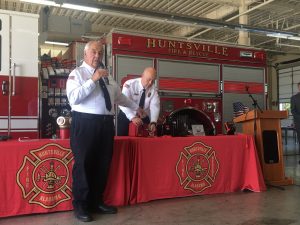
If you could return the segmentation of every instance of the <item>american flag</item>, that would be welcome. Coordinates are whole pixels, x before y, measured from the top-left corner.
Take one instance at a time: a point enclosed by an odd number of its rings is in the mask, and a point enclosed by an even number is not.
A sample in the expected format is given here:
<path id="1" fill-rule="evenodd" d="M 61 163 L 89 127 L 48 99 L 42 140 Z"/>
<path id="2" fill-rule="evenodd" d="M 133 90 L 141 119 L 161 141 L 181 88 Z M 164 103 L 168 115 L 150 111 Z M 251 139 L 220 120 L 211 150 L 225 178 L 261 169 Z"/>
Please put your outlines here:
<path id="1" fill-rule="evenodd" d="M 233 114 L 234 118 L 235 118 L 248 112 L 249 112 L 249 108 L 248 107 L 243 105 L 243 103 L 239 102 L 234 102 L 233 105 Z"/>

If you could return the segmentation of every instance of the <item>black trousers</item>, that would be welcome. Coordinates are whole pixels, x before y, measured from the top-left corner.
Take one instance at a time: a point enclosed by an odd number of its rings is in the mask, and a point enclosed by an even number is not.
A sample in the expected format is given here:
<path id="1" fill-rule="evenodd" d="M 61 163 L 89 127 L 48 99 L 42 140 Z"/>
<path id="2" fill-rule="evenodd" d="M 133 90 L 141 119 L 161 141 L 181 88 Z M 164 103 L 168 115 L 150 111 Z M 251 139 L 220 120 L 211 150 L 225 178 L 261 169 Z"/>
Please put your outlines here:
<path id="1" fill-rule="evenodd" d="M 114 135 L 115 129 L 114 127 L 113 116 L 109 115 L 98 115 L 76 112 L 72 111 L 72 117 L 70 143 L 74 158 L 74 163 L 72 175 L 73 177 L 72 189 L 73 195 L 73 205 L 75 208 L 78 204 L 82 204 L 92 208 L 103 201 L 103 193 L 106 186 L 108 174 L 113 152 Z"/>
<path id="2" fill-rule="evenodd" d="M 300 128 L 298 127 L 295 128 L 297 136 L 297 141 L 299 146 L 298 150 L 300 155 Z"/>
<path id="3" fill-rule="evenodd" d="M 129 130 L 129 125 L 130 121 L 129 120 L 126 116 L 124 112 L 121 110 L 120 109 L 117 119 L 117 135 L 120 136 L 128 136 Z M 150 120 L 148 116 L 142 119 L 143 123 L 148 124 L 150 123 Z"/>

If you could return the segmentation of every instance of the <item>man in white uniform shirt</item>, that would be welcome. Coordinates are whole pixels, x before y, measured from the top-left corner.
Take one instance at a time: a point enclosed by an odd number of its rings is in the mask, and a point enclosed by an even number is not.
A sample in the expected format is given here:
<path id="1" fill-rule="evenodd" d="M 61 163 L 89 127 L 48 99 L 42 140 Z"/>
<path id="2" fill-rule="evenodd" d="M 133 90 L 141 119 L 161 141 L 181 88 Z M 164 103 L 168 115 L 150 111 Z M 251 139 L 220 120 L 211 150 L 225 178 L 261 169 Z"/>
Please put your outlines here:
<path id="1" fill-rule="evenodd" d="M 144 124 L 149 124 L 149 131 L 152 135 L 156 130 L 156 124 L 159 116 L 160 108 L 160 100 L 156 88 L 154 84 L 156 77 L 156 72 L 155 68 L 151 67 L 147 67 L 143 72 L 141 78 L 132 79 L 125 82 L 123 86 L 122 93 L 132 100 L 142 108 L 144 109 L 145 113 L 141 118 L 136 111 L 129 108 L 120 106 L 120 111 L 118 115 L 117 126 L 117 136 L 128 136 L 129 124 L 131 121 L 137 126 Z M 145 98 L 141 101 L 143 97 L 143 91 L 145 92 L 144 94 Z"/>
<path id="2" fill-rule="evenodd" d="M 108 76 L 108 72 L 105 68 L 100 68 L 103 54 L 102 42 L 92 41 L 87 43 L 84 49 L 84 61 L 81 66 L 74 69 L 70 74 L 66 86 L 67 96 L 72 109 L 72 117 L 70 141 L 71 148 L 74 156 L 74 164 L 72 172 L 73 180 L 72 188 L 74 212 L 77 219 L 86 222 L 94 220 L 89 212 L 112 213 L 117 213 L 117 208 L 105 205 L 103 201 L 103 193 L 106 185 L 109 168 L 112 156 L 115 130 L 113 118 L 114 114 L 113 103 L 125 106 L 142 113 L 138 105 L 122 94 L 119 86 L 112 77 Z M 104 82 L 105 78 L 109 80 Z"/>

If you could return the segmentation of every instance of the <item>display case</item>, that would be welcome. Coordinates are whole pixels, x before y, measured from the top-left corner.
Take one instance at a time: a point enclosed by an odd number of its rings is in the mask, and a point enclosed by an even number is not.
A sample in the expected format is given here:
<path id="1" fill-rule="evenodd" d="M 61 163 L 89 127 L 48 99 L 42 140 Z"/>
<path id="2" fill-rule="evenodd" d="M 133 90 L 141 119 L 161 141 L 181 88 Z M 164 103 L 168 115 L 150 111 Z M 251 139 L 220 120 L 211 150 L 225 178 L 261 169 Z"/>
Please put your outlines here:
<path id="1" fill-rule="evenodd" d="M 66 92 L 66 82 L 69 74 L 76 66 L 76 60 L 61 60 L 55 57 L 52 58 L 47 55 L 43 55 L 41 58 L 41 90 L 40 88 L 41 96 L 41 105 L 40 103 L 41 111 L 40 109 L 41 117 L 40 115 L 41 121 L 41 138 L 56 138 L 59 134 L 59 128 L 55 120 L 60 116 L 70 116 L 70 108 L 67 97 Z"/>

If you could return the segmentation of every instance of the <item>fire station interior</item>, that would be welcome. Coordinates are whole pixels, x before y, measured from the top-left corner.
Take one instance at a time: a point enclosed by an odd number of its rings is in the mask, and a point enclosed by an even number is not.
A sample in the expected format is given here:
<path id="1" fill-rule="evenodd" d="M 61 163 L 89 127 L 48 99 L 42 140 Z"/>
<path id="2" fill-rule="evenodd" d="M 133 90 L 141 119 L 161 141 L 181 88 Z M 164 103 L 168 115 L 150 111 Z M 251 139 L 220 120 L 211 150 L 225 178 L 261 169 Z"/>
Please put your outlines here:
<path id="1" fill-rule="evenodd" d="M 293 184 L 279 185 L 266 184 L 268 190 L 261 192 L 240 191 L 238 192 L 156 200 L 148 202 L 118 207 L 119 212 L 115 215 L 95 215 L 91 224 L 133 225 L 164 224 L 191 224 L 278 225 L 300 224 L 299 206 L 300 202 L 300 147 L 293 121 L 290 105 L 290 97 L 298 92 L 297 84 L 300 80 L 300 2 L 296 0 L 193 0 L 92 0 L 66 1 L 58 0 L 44 1 L 14 0 L 0 0 L 0 15 L 10 11 L 25 14 L 33 14 L 38 24 L 35 43 L 38 53 L 31 61 L 36 69 L 38 84 L 35 88 L 29 79 L 26 84 L 31 90 L 27 92 L 37 91 L 37 104 L 25 104 L 26 92 L 16 107 L 13 100 L 6 100 L 13 88 L 14 75 L 4 80 L 1 70 L 16 71 L 23 70 L 17 67 L 5 67 L 13 64 L 7 55 L 7 61 L 0 65 L 0 78 L 2 93 L 0 100 L 0 151 L 2 141 L 21 138 L 14 133 L 19 129 L 24 137 L 52 139 L 60 138 L 60 128 L 68 125 L 71 114 L 65 88 L 69 73 L 82 63 L 84 45 L 90 40 L 101 40 L 105 47 L 105 55 L 103 61 L 111 74 L 120 86 L 128 79 L 139 76 L 145 67 L 154 66 L 157 70 L 157 86 L 161 100 L 161 111 L 157 129 L 157 136 L 183 137 L 195 135 L 192 125 L 199 124 L 203 127 L 201 135 L 209 136 L 226 135 L 235 135 L 243 130 L 242 123 L 234 123 L 234 119 L 239 115 L 234 107 L 234 103 L 242 103 L 243 111 L 264 110 L 287 111 L 287 116 L 280 119 L 280 128 L 284 170 L 286 177 L 293 179 Z M 15 216 L 0 219 L 0 225 L 8 224 L 19 225 L 31 224 L 58 225 L 81 224 L 74 216 L 72 211 Z M 28 124 L 32 121 L 37 125 L 19 128 L 18 122 L 25 116 L 11 116 L 16 111 L 21 111 L 18 107 L 26 110 L 26 119 Z M 194 43 L 193 48 L 208 48 L 207 53 L 199 55 L 197 51 L 189 53 L 190 60 L 181 51 L 185 44 L 188 49 L 193 47 L 186 43 Z M 144 37 L 148 45 L 135 54 L 129 48 Z M 31 44 L 25 45 L 33 40 L 32 36 L 18 36 L 20 42 L 25 54 Z M 172 46 L 172 50 L 158 54 L 154 47 L 164 50 L 165 46 Z M 64 7 L 65 3 L 80 5 L 79 9 Z M 231 48 L 236 56 L 230 57 L 223 52 Z M 222 46 L 222 51 L 217 47 L 211 50 L 209 46 Z M 3 30 L 0 29 L 1 38 L 5 41 Z M 0 48 L 5 50 L 6 46 L 0 44 Z M 3 114 L 7 107 L 8 116 Z M 35 135 L 25 134 L 28 130 Z M 210 57 L 213 52 L 219 56 Z M 29 42 L 22 42 L 22 37 Z"/>

